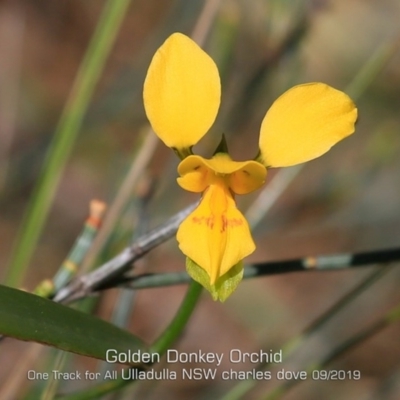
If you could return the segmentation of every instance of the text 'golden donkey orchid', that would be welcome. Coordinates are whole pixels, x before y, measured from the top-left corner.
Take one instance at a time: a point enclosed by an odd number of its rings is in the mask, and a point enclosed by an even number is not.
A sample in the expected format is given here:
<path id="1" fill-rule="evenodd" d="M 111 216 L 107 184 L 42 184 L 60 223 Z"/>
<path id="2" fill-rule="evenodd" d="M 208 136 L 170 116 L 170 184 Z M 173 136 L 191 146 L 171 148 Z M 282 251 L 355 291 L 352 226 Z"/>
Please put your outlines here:
<path id="1" fill-rule="evenodd" d="M 283 167 L 305 162 L 320 156 L 342 139 L 354 132 L 354 125 L 357 118 L 357 110 L 351 99 L 344 93 L 321 83 L 312 83 L 295 86 L 279 97 L 267 112 L 261 125 L 259 144 L 259 153 L 255 160 L 240 162 L 233 161 L 221 145 L 210 160 L 192 153 L 192 148 L 207 132 L 215 120 L 220 104 L 221 90 L 218 70 L 212 59 L 191 39 L 180 33 L 173 33 L 155 54 L 149 67 L 144 85 L 144 103 L 146 112 L 154 131 L 164 143 L 178 154 L 182 160 L 178 167 L 178 183 L 185 190 L 202 193 L 202 198 L 198 206 L 180 225 L 177 235 L 180 249 L 187 257 L 186 267 L 190 276 L 201 284 L 211 293 L 214 300 L 224 301 L 235 289 L 243 276 L 243 259 L 256 249 L 246 219 L 236 207 L 234 194 L 247 194 L 259 188 L 265 181 L 268 167 Z"/>

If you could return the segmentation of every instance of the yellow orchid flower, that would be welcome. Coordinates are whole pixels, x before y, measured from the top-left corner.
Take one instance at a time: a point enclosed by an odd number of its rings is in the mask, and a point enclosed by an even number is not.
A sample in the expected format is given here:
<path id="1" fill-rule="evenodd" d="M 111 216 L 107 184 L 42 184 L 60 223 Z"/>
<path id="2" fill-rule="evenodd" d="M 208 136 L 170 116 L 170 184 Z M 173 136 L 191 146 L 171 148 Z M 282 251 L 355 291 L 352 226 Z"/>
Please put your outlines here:
<path id="1" fill-rule="evenodd" d="M 214 299 L 223 301 L 235 290 L 243 275 L 242 259 L 254 251 L 255 247 L 247 221 L 236 207 L 234 194 L 247 194 L 259 188 L 265 181 L 268 167 L 281 167 L 293 165 L 311 160 L 327 152 L 333 145 L 354 132 L 357 110 L 353 102 L 346 94 L 322 83 L 311 83 L 296 86 L 286 92 L 275 101 L 264 117 L 261 126 L 258 155 L 255 160 L 240 162 L 233 161 L 221 145 L 210 160 L 192 153 L 192 148 L 207 132 L 215 120 L 220 103 L 221 90 L 218 70 L 212 59 L 191 39 L 180 33 L 173 33 L 156 52 L 149 67 L 144 85 L 144 99 L 145 111 L 154 131 L 164 143 L 178 154 L 182 160 L 178 167 L 178 184 L 185 190 L 202 193 L 201 203 L 180 225 L 177 234 L 180 249 L 187 257 L 186 267 L 189 275 L 210 291 Z"/>

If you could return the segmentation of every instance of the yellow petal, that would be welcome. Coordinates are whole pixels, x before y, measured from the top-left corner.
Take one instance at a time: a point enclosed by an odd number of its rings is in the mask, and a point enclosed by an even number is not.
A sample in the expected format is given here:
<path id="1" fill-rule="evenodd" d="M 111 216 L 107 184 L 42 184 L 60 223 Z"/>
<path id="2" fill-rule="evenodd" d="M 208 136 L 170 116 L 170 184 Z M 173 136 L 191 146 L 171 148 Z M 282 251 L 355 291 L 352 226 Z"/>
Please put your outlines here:
<path id="1" fill-rule="evenodd" d="M 329 150 L 336 143 L 354 132 L 354 125 L 357 118 L 357 110 L 351 99 L 344 93 L 322 83 L 311 83 L 293 87 L 277 99 L 267 113 L 262 123 L 259 142 L 262 160 L 265 166 L 278 167 L 289 166 L 308 161 L 320 156 Z"/>
<path id="2" fill-rule="evenodd" d="M 179 185 L 184 189 L 193 192 L 202 192 L 211 184 L 212 180 L 212 175 L 213 173 L 208 166 L 204 163 L 204 159 L 200 156 L 191 155 L 185 158 L 178 166 L 178 173 L 182 176 L 177 179 Z"/>
<path id="3" fill-rule="evenodd" d="M 191 147 L 199 141 L 212 125 L 216 117 L 220 102 L 220 80 L 217 68 L 212 59 L 191 39 L 180 33 L 173 33 L 155 53 L 148 70 L 144 85 L 144 104 L 146 113 L 154 131 L 167 146 L 179 149 Z"/>
<path id="4" fill-rule="evenodd" d="M 181 251 L 206 271 L 210 279 L 210 284 L 214 285 L 216 281 L 242 259 L 253 252 L 255 248 L 247 222 L 244 217 L 236 207 L 234 200 L 229 190 L 221 180 L 210 186 L 205 192 L 199 205 L 180 226 L 177 233 L 177 238 Z"/>
<path id="5" fill-rule="evenodd" d="M 211 159 L 206 159 L 200 156 L 194 155 L 189 156 L 182 161 L 178 167 L 178 172 L 182 177 L 178 179 L 179 185 L 186 190 L 196 192 L 202 192 L 216 179 L 220 179 L 220 177 L 225 177 L 225 182 L 235 194 L 246 194 L 259 188 L 265 181 L 267 171 L 263 165 L 255 161 L 236 162 L 231 159 L 228 154 L 222 153 L 218 153 Z"/>
<path id="6" fill-rule="evenodd" d="M 235 194 L 246 194 L 251 192 L 257 189 L 262 186 L 265 181 L 267 172 L 266 168 L 261 164 L 257 162 L 253 161 L 249 161 L 242 163 L 244 164 L 241 168 L 234 172 L 229 176 L 229 186 Z"/>
<path id="7" fill-rule="evenodd" d="M 191 192 L 202 193 L 209 185 L 209 170 L 203 166 L 196 170 L 188 173 L 184 176 L 177 179 L 178 184 L 184 189 Z"/>

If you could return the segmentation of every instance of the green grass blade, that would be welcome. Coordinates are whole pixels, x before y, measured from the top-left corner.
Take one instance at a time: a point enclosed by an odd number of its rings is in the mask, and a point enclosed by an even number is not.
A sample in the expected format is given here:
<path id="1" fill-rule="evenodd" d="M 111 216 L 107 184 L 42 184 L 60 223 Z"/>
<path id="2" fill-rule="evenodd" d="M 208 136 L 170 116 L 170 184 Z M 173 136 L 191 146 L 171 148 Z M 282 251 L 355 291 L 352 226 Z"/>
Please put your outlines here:
<path id="1" fill-rule="evenodd" d="M 5 281 L 7 285 L 16 286 L 20 284 L 37 243 L 45 222 L 62 172 L 70 153 L 92 96 L 93 92 L 124 16 L 130 0 L 108 0 L 105 6 L 75 80 L 72 89 L 56 130 L 55 135 L 47 154 L 43 167 L 43 171 L 27 210 L 18 235 Z"/>

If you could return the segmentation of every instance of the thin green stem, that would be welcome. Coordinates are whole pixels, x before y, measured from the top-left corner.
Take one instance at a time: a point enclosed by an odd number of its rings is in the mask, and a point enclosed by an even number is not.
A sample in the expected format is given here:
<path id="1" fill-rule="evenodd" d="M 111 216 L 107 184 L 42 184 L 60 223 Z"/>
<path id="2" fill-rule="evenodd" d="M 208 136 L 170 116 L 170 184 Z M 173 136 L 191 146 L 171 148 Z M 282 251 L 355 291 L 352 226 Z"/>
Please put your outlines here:
<path id="1" fill-rule="evenodd" d="M 59 180 L 76 138 L 92 96 L 95 86 L 99 79 L 130 1 L 131 0 L 108 0 L 105 6 L 93 36 L 78 72 L 68 99 L 60 119 L 52 142 L 43 165 L 42 173 L 26 212 L 15 243 L 5 282 L 11 286 L 18 286 L 23 278 L 27 267 L 35 248 L 47 217 Z"/>
<path id="2" fill-rule="evenodd" d="M 41 395 L 40 400 L 51 400 L 53 399 L 60 384 L 60 380 L 54 378 L 54 374 L 51 374 L 49 380 L 45 382 Z M 63 370 L 67 360 L 70 356 L 70 353 L 65 352 L 61 351 L 57 351 L 56 353 L 52 355 L 53 359 L 51 365 L 52 369 L 50 370 L 55 370 L 59 371 Z"/>
<path id="3" fill-rule="evenodd" d="M 323 313 L 320 317 L 315 320 L 302 332 L 283 344 L 282 349 L 285 360 L 304 344 L 307 339 L 321 328 L 348 305 L 351 303 L 370 287 L 379 279 L 390 270 L 390 267 L 382 267 L 377 269 L 370 274 L 348 293 L 336 302 L 333 306 Z M 242 381 L 235 386 L 220 399 L 222 400 L 238 400 L 243 396 L 257 384 L 257 381 L 253 380 L 249 380 L 245 381 Z M 274 399 L 282 390 L 281 386 L 278 390 L 273 389 L 268 395 L 269 400 Z M 260 370 L 264 369 L 269 366 L 269 362 L 258 366 Z"/>
<path id="4" fill-rule="evenodd" d="M 335 348 L 326 356 L 321 360 L 317 362 L 311 363 L 309 365 L 306 369 L 310 375 L 312 371 L 324 369 L 331 363 L 355 347 L 361 344 L 391 324 L 395 323 L 400 321 L 400 305 L 398 305 L 383 315 L 383 316 L 367 327 L 343 342 Z M 287 392 L 302 381 L 293 379 L 285 382 L 275 388 L 262 399 L 267 400 L 275 400 L 280 398 L 287 393 Z"/>
<path id="5" fill-rule="evenodd" d="M 398 40 L 390 42 L 383 42 L 372 55 L 358 72 L 351 82 L 346 88 L 346 92 L 351 96 L 353 100 L 358 100 L 363 95 L 367 88 L 371 85 L 382 70 L 388 63 L 400 46 Z"/>
<path id="6" fill-rule="evenodd" d="M 165 352 L 169 347 L 177 338 L 180 334 L 186 325 L 189 319 L 193 312 L 199 298 L 202 290 L 202 286 L 197 282 L 192 280 L 190 284 L 186 295 L 184 300 L 179 309 L 175 317 L 170 324 L 151 347 L 151 351 L 161 354 L 165 353 Z"/>
<path id="7" fill-rule="evenodd" d="M 186 326 L 193 312 L 200 297 L 203 286 L 192 280 L 184 299 L 174 318 L 169 325 L 151 347 L 150 351 L 163 355 L 172 344 L 180 335 Z M 103 383 L 82 391 L 65 396 L 57 397 L 57 399 L 64 400 L 83 400 L 96 399 L 110 392 L 114 392 L 132 382 L 131 380 L 125 380 L 120 377 L 119 378 L 110 382 Z"/>

